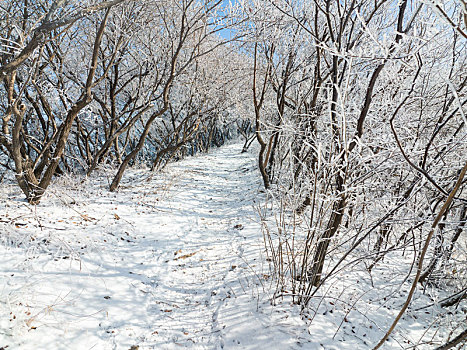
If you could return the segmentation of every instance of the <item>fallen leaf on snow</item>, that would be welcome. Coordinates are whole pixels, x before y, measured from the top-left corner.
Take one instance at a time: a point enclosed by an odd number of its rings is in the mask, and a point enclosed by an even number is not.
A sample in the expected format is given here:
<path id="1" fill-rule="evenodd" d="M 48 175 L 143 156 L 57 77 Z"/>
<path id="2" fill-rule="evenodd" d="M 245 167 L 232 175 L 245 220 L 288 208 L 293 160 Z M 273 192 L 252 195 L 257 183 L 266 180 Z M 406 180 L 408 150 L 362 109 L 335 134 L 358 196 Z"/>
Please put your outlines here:
<path id="1" fill-rule="evenodd" d="M 90 218 L 88 214 L 81 214 L 82 219 L 85 221 L 90 221 L 95 220 L 95 219 L 91 217 Z"/>
<path id="2" fill-rule="evenodd" d="M 174 260 L 185 259 L 192 256 L 196 254 L 197 253 L 196 251 L 182 256 L 180 256 L 176 258 L 174 258 Z"/>

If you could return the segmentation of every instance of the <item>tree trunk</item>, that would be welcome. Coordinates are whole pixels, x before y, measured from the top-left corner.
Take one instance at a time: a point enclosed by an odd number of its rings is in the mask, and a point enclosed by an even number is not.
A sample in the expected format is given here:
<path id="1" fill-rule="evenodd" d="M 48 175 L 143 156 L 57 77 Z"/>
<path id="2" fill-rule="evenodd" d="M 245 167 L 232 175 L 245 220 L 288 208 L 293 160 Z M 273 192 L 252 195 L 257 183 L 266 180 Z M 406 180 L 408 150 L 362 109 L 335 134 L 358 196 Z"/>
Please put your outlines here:
<path id="1" fill-rule="evenodd" d="M 155 119 L 160 116 L 168 110 L 168 104 L 165 104 L 163 108 L 151 116 L 146 123 L 143 131 L 136 146 L 123 160 L 110 186 L 109 191 L 113 192 L 117 189 L 119 184 L 128 165 L 131 160 L 133 160 L 143 147 L 146 138 L 149 133 L 150 128 Z"/>

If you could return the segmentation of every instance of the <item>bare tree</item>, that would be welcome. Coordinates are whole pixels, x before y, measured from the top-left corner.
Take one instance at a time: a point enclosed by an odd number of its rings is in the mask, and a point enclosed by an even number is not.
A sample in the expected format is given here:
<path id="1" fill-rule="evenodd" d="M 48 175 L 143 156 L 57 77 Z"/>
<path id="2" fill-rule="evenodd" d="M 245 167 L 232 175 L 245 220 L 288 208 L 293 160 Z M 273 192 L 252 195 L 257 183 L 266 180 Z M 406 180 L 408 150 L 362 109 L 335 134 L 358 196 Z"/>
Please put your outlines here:
<path id="1" fill-rule="evenodd" d="M 159 46 L 160 52 L 154 53 L 163 58 L 153 69 L 157 70 L 157 83 L 159 87 L 156 106 L 151 111 L 149 116 L 145 121 L 138 140 L 133 148 L 124 158 L 110 186 L 111 192 L 116 190 L 129 163 L 134 160 L 143 147 L 154 122 L 169 111 L 171 103 L 171 91 L 176 79 L 192 65 L 198 58 L 215 49 L 223 43 L 205 44 L 210 36 L 220 29 L 216 27 L 211 28 L 210 17 L 221 4 L 221 1 L 207 1 L 203 4 L 190 0 L 179 4 L 168 2 L 163 4 L 157 3 L 151 4 L 155 12 L 155 20 L 160 24 L 151 26 L 149 31 L 162 29 Z"/>
<path id="2" fill-rule="evenodd" d="M 92 100 L 92 89 L 104 79 L 108 69 L 103 71 L 102 75 L 96 76 L 100 48 L 111 7 L 123 1 L 103 2 L 71 10 L 73 6 L 64 1 L 56 1 L 44 12 L 43 7 L 33 2 L 24 1 L 19 3 L 7 3 L 12 7 L 2 12 L 10 29 L 2 40 L 13 45 L 6 45 L 6 50 L 2 52 L 0 71 L 5 91 L 3 125 L 0 141 L 7 150 L 14 161 L 17 181 L 21 189 L 30 203 L 38 203 L 50 183 L 64 152 L 72 126 L 77 116 Z M 63 122 L 57 127 L 51 106 L 40 86 L 36 82 L 42 79 L 44 73 L 52 64 L 52 60 L 61 58 L 59 43 L 66 33 L 73 32 L 75 23 L 87 15 L 103 9 L 107 11 L 100 21 L 92 45 L 92 54 L 89 58 L 89 68 L 85 77 L 85 81 L 74 101 L 67 101 L 67 111 Z M 44 140 L 33 140 L 26 129 L 27 121 L 35 122 L 32 117 L 35 113 L 42 125 Z M 32 90 L 37 94 L 37 98 L 31 97 Z M 63 84 L 62 79 L 58 77 L 58 84 Z M 28 149 L 32 149 L 35 157 L 31 158 L 32 154 Z M 46 124 L 43 114 L 47 116 L 48 122 Z M 19 6 L 16 13 L 13 6 Z M 22 31 L 16 34 L 14 28 Z M 39 20 L 39 25 L 34 27 Z M 27 101 L 31 104 L 29 108 Z"/>
<path id="3" fill-rule="evenodd" d="M 343 3 L 329 1 L 291 2 L 251 1 L 245 11 L 252 24 L 243 30 L 255 30 L 251 37 L 250 52 L 254 56 L 253 105 L 256 110 L 256 129 L 260 146 L 259 165 L 263 181 L 278 209 L 277 219 L 271 222 L 264 218 L 265 242 L 278 285 L 276 295 L 283 295 L 287 289 L 295 302 L 301 304 L 304 312 L 318 291 L 338 273 L 364 262 L 370 275 L 376 266 L 380 268 L 387 254 L 403 253 L 407 246 L 427 237 L 433 220 L 455 184 L 465 160 L 465 64 L 465 44 L 457 28 L 449 28 L 449 22 L 442 24 L 425 5 L 382 1 L 377 2 L 355 1 Z M 458 191 L 435 230 L 435 238 L 427 251 L 429 261 L 417 282 L 442 284 L 447 268 L 451 246 L 456 244 L 465 225 L 465 186 L 461 183 Z M 455 293 L 463 288 L 460 277 L 452 288 Z M 422 250 L 416 249 L 413 254 L 415 260 Z"/>

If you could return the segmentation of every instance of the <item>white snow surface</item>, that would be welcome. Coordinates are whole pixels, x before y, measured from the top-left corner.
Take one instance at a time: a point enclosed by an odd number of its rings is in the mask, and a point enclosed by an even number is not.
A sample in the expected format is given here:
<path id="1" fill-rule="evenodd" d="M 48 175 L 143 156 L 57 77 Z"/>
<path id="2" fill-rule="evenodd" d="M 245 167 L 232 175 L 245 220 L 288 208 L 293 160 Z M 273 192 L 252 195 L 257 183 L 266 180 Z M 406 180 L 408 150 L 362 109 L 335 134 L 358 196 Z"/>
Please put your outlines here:
<path id="1" fill-rule="evenodd" d="M 260 185 L 253 154 L 241 154 L 241 145 L 233 144 L 204 155 L 197 156 L 172 164 L 161 173 L 150 174 L 147 170 L 128 170 L 118 192 L 110 193 L 107 189 L 112 173 L 101 171 L 84 180 L 69 176 L 58 180 L 38 206 L 27 205 L 14 182 L 0 184 L 0 197 L 0 348 L 15 349 L 287 349 L 300 348 L 308 334 L 307 327 L 293 307 L 272 307 L 269 303 L 267 269 L 264 265 L 262 236 L 255 203 Z"/>
<path id="2" fill-rule="evenodd" d="M 293 304 L 288 290 L 271 305 L 272 295 L 277 285 L 270 275 L 264 247 L 259 211 L 267 206 L 257 169 L 255 152 L 241 153 L 241 144 L 231 144 L 215 150 L 171 164 L 164 171 L 152 174 L 146 169 L 128 169 L 117 193 L 109 193 L 108 188 L 115 169 L 101 169 L 89 177 L 63 176 L 52 185 L 40 205 L 28 205 L 12 179 L 0 182 L 0 349 L 104 349 L 142 350 L 147 349 L 304 349 L 347 350 L 372 349 L 386 331 L 404 302 L 411 281 L 403 278 L 410 273 L 411 259 L 389 254 L 372 277 L 361 262 L 331 278 L 322 291 L 315 296 L 304 314 Z M 383 349 L 432 349 L 454 335 L 443 324 L 461 325 L 467 313 L 465 303 L 454 308 L 425 307 L 437 302 L 421 289 L 416 293 L 412 309 L 408 311 Z"/>

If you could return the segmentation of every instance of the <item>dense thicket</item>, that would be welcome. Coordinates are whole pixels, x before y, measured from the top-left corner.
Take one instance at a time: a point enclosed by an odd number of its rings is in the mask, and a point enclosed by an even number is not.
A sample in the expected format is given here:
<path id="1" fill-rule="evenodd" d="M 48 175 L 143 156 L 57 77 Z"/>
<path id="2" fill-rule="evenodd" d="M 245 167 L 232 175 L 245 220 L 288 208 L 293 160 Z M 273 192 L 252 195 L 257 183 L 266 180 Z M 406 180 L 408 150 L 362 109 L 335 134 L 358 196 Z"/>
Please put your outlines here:
<path id="1" fill-rule="evenodd" d="M 418 285 L 439 287 L 465 299 L 467 285 L 465 232 L 467 196 L 464 176 L 467 165 L 466 123 L 467 85 L 467 14 L 464 3 L 426 4 L 414 1 L 256 1 L 249 4 L 252 14 L 247 31 L 254 31 L 254 39 L 250 45 L 254 59 L 252 76 L 257 139 L 260 145 L 259 166 L 265 187 L 271 190 L 271 200 L 281 214 L 272 222 L 265 221 L 266 244 L 278 284 L 277 296 L 288 290 L 294 301 L 306 309 L 315 296 L 324 292 L 321 287 L 334 277 L 363 264 L 370 276 L 374 270 L 389 272 L 386 262 L 395 256 L 404 257 L 411 248 L 412 266 L 399 274 L 414 282 L 394 326 L 409 304 Z"/>

